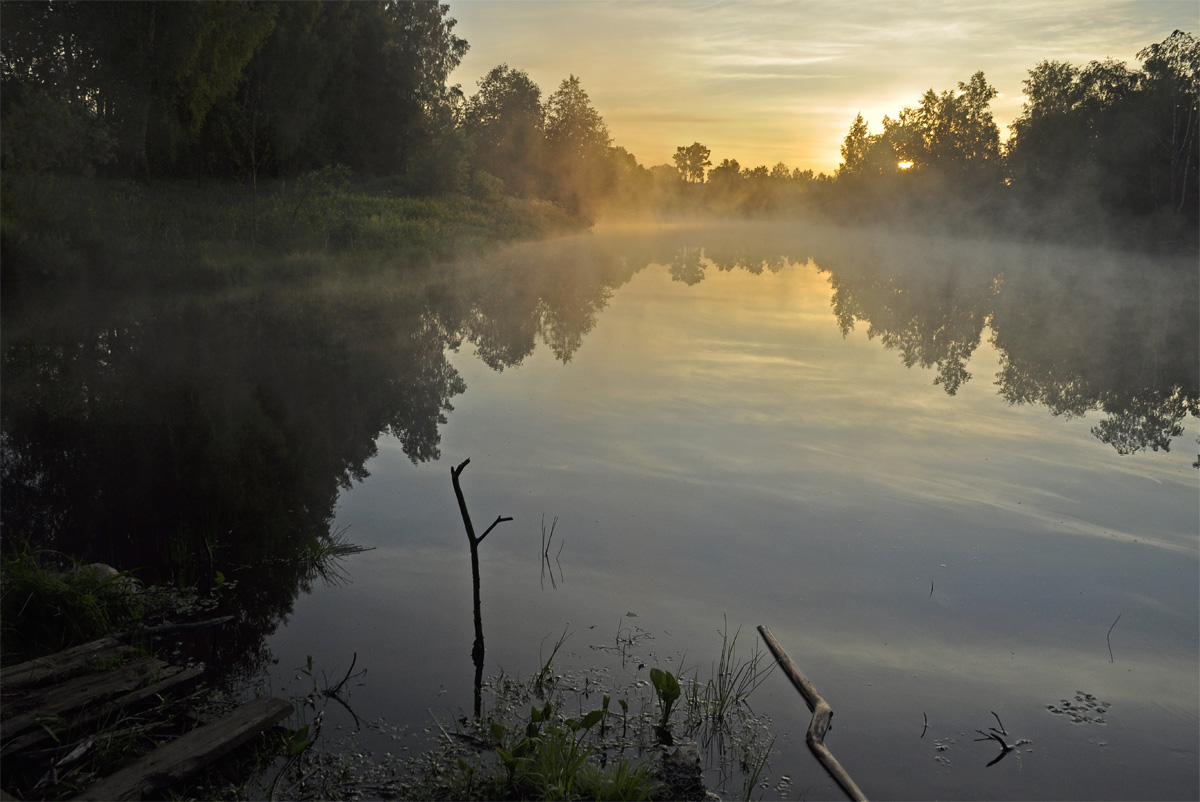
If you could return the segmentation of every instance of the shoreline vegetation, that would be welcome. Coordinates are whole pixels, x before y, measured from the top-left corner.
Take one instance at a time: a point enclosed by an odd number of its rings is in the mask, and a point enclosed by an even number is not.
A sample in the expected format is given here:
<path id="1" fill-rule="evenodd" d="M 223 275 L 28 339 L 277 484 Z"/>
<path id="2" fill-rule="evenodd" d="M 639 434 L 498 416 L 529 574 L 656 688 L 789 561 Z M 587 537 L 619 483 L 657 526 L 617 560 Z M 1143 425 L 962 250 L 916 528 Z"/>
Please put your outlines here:
<path id="1" fill-rule="evenodd" d="M 480 199 L 463 196 L 416 198 L 393 195 L 379 182 L 352 183 L 340 170 L 321 170 L 259 189 L 253 196 L 237 184 L 173 182 L 147 186 L 127 180 L 75 177 L 42 177 L 37 186 L 26 184 L 24 195 L 6 194 L 3 215 L 3 286 L 5 293 L 26 284 L 95 289 L 148 288 L 162 290 L 228 286 L 264 278 L 301 278 L 324 273 L 363 273 L 391 267 L 434 264 L 514 240 L 542 239 L 581 230 L 586 224 L 547 202 L 509 198 Z"/>
<path id="2" fill-rule="evenodd" d="M 293 711 L 288 718 L 205 768 L 156 789 L 171 799 L 350 799 L 367 797 L 397 799 L 710 799 L 704 768 L 715 769 L 722 793 L 749 799 L 758 788 L 775 742 L 768 717 L 755 712 L 747 700 L 775 668 L 756 642 L 748 656 L 737 648 L 738 635 L 724 623 L 718 658 L 705 677 L 701 666 L 682 663 L 670 671 L 653 667 L 648 684 L 639 670 L 654 656 L 641 651 L 655 639 L 649 631 L 619 624 L 613 640 L 593 645 L 613 666 L 562 666 L 555 659 L 572 633 L 564 629 L 538 672 L 526 677 L 501 675 L 488 678 L 485 708 L 447 721 L 432 713 L 428 737 L 404 736 L 416 750 L 409 756 L 372 756 L 352 741 L 322 739 L 322 722 L 330 699 L 355 719 L 354 733 L 361 729 L 347 681 L 361 677 L 353 661 L 339 682 L 315 667 L 311 656 L 296 676 L 311 679 L 311 688 L 274 702 Z M 58 554 L 28 552 L 3 560 L 4 663 L 46 656 L 48 667 L 69 648 L 94 650 L 97 657 L 53 676 L 56 682 L 100 671 L 114 672 L 160 657 L 186 664 L 189 678 L 206 671 L 190 633 L 224 625 L 232 616 L 208 618 L 218 605 L 221 588 L 202 596 L 193 588 L 145 587 L 128 573 L 97 564 L 83 566 Z M 6 740 L 5 793 L 24 799 L 72 799 L 180 735 L 228 711 L 241 695 L 211 679 L 187 684 L 135 709 L 112 698 L 114 712 L 74 725 L 74 712 L 42 723 L 56 742 L 48 749 L 18 751 Z M 37 615 L 37 631 L 23 631 L 16 608 Z M 397 739 L 409 729 L 378 722 L 367 728 L 393 727 Z M 152 625 L 165 616 L 174 623 Z M 18 701 L 9 687 L 6 700 Z"/>

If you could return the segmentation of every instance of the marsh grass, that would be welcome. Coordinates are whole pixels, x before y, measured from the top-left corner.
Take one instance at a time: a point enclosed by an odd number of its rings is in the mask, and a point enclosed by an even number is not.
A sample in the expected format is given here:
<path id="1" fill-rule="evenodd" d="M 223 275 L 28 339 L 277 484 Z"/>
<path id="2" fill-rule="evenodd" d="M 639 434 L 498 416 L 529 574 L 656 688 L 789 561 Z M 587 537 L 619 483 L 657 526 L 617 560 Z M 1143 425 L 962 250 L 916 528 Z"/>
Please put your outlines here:
<path id="1" fill-rule="evenodd" d="M 701 684 L 695 676 L 688 682 L 685 703 L 690 721 L 698 725 L 718 728 L 739 707 L 748 707 L 748 698 L 774 670 L 775 664 L 772 660 L 764 671 L 763 662 L 767 655 L 756 642 L 748 659 L 739 659 L 737 652 L 737 640 L 741 630 L 729 633 L 727 618 L 724 627 L 720 632 L 722 643 L 717 665 L 713 668 L 709 678 Z"/>

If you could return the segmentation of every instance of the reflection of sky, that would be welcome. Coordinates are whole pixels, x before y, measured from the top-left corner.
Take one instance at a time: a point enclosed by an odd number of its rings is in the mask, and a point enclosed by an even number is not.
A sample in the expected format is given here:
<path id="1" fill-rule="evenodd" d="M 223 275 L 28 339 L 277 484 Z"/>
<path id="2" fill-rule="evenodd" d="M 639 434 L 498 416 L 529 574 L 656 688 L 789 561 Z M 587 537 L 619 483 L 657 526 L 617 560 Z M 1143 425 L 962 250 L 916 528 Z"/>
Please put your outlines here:
<path id="1" fill-rule="evenodd" d="M 750 646 L 754 624 L 768 623 L 837 711 L 833 748 L 867 792 L 882 796 L 1087 797 L 1194 796 L 1197 790 L 1198 614 L 1196 473 L 1184 451 L 1121 457 L 1089 433 L 1095 416 L 1065 422 L 1036 407 L 1009 407 L 992 384 L 998 361 L 986 338 L 968 367 L 975 376 L 952 397 L 858 330 L 843 338 L 831 313 L 828 281 L 811 263 L 757 276 L 708 268 L 706 280 L 690 288 L 670 280 L 664 267 L 652 265 L 619 290 L 567 365 L 540 347 L 522 366 L 494 374 L 465 347 L 453 358 L 468 387 L 443 430 L 442 461 L 415 467 L 385 438 L 366 482 L 343 497 L 338 518 L 353 540 L 378 549 L 351 560 L 349 588 L 318 590 L 298 603 L 293 621 L 271 644 L 286 666 L 320 641 L 329 655 L 358 651 L 372 681 L 355 696 L 387 718 L 425 717 L 425 708 L 469 706 L 470 590 L 467 551 L 449 481 L 449 466 L 471 457 L 462 483 L 478 529 L 500 514 L 515 516 L 481 546 L 488 670 L 534 671 L 540 640 L 571 622 L 576 660 L 594 659 L 585 646 L 612 633 L 627 611 L 658 636 L 648 662 L 685 651 L 704 664 L 725 614 Z M 803 725 L 787 683 L 778 682 L 756 704 L 791 732 L 774 769 L 807 778 L 815 797 L 837 796 L 803 753 Z M 970 740 L 974 728 L 990 726 L 996 709 L 1014 737 L 1032 737 L 1034 752 L 981 773 L 991 754 Z M 1113 702 L 1109 726 L 1075 727 L 1044 708 L 1080 689 Z M 538 589 L 541 515 L 557 517 L 565 582 L 558 591 Z M 929 741 L 915 738 L 928 714 L 932 736 L 955 738 L 950 767 L 934 762 Z M 1112 638 L 1114 661 L 1109 661 L 1106 632 L 1120 613 Z M 1176 449 L 1195 439 L 1194 419 Z"/>

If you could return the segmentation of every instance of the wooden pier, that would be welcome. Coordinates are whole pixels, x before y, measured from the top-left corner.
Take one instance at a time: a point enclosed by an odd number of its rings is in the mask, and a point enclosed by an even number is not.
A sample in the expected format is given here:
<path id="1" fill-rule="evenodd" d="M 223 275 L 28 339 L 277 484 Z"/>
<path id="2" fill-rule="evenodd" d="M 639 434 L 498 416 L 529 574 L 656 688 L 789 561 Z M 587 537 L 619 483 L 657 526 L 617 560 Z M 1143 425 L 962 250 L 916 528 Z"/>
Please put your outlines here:
<path id="1" fill-rule="evenodd" d="M 95 733 L 114 721 L 158 707 L 165 695 L 189 693 L 204 673 L 204 666 L 176 667 L 154 657 L 131 657 L 131 648 L 115 638 L 106 638 L 1 670 L 0 679 L 0 777 L 4 777 L 0 799 L 17 799 L 9 778 L 45 772 L 43 780 L 49 782 L 85 758 L 95 745 Z M 102 800 L 141 799 L 183 781 L 286 717 L 293 710 L 290 702 L 273 698 L 260 698 L 245 703 L 215 721 L 204 723 L 146 754 L 141 755 L 107 777 L 98 779 L 75 798 Z"/>

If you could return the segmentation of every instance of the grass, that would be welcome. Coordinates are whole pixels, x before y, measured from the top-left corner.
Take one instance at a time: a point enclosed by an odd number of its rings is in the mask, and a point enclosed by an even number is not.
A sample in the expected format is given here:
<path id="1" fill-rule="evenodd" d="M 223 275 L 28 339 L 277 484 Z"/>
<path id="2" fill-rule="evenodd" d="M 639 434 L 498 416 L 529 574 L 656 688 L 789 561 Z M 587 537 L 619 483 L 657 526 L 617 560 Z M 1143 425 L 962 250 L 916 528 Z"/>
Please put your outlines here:
<path id="1" fill-rule="evenodd" d="M 378 182 L 356 185 L 338 171 L 318 171 L 291 182 L 278 182 L 256 193 L 239 184 L 164 182 L 147 186 L 131 182 L 43 175 L 34 183 L 6 172 L 0 185 L 0 241 L 7 285 L 22 281 L 82 281 L 99 286 L 169 288 L 225 285 L 256 278 L 277 278 L 441 261 L 503 241 L 540 238 L 584 226 L 552 204 L 508 198 L 480 199 L 463 196 L 428 198 L 397 197 Z"/>
<path id="2" fill-rule="evenodd" d="M 133 580 L 126 574 L 107 576 L 55 552 L 23 550 L 0 558 L 0 662 L 8 665 L 84 643 L 114 631 L 136 628 L 150 610 L 141 594 L 125 592 Z"/>
<path id="3" fill-rule="evenodd" d="M 736 645 L 740 630 L 729 635 L 727 619 L 720 633 L 722 642 L 718 663 L 707 680 L 702 685 L 695 677 L 687 685 L 686 706 L 689 712 L 689 719 L 697 724 L 719 727 L 737 708 L 748 705 L 748 698 L 775 668 L 774 662 L 764 671 L 761 664 L 766 656 L 756 641 L 750 657 L 744 660 L 738 658 Z"/>

